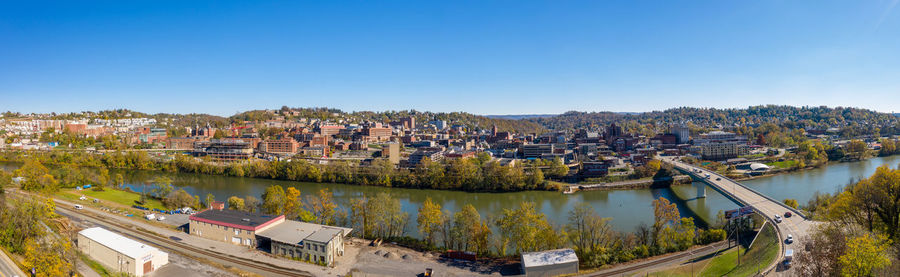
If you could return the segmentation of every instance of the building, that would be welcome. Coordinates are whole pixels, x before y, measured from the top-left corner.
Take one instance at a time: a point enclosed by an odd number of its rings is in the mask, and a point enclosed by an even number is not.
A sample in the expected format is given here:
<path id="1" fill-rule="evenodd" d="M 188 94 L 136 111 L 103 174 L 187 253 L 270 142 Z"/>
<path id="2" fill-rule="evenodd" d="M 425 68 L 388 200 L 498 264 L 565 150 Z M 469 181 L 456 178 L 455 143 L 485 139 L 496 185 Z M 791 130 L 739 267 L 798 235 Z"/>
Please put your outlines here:
<path id="1" fill-rule="evenodd" d="M 321 135 L 325 136 L 329 136 L 329 137 L 340 133 L 340 130 L 344 129 L 346 127 L 339 125 L 320 125 L 314 130 L 317 132 Z"/>
<path id="2" fill-rule="evenodd" d="M 329 266 L 334 266 L 335 258 L 344 255 L 344 239 L 353 229 L 322 225 L 290 220 L 279 224 L 257 234 L 261 248 L 268 248 L 272 254 L 278 255 Z"/>
<path id="3" fill-rule="evenodd" d="M 545 154 L 553 154 L 554 150 L 554 146 L 551 144 L 530 144 L 526 145 L 522 145 L 522 149 L 523 157 L 527 159 L 530 158 L 541 158 Z"/>
<path id="4" fill-rule="evenodd" d="M 427 158 L 433 161 L 438 161 L 442 160 L 444 156 L 442 151 L 430 150 L 418 150 L 409 156 L 408 163 L 410 166 L 415 166 L 419 164 L 423 159 Z"/>
<path id="5" fill-rule="evenodd" d="M 389 143 L 382 145 L 381 153 L 382 157 L 387 159 L 393 164 L 399 164 L 401 156 L 400 155 L 400 145 L 397 143 Z"/>
<path id="6" fill-rule="evenodd" d="M 526 277 L 569 275 L 578 274 L 579 261 L 573 249 L 560 249 L 536 252 L 527 252 L 522 254 L 522 271 Z"/>
<path id="7" fill-rule="evenodd" d="M 403 126 L 403 128 L 408 130 L 410 129 L 414 129 L 416 126 L 416 121 L 415 117 L 409 116 L 410 117 L 401 118 L 400 121 L 401 126 Z"/>
<path id="8" fill-rule="evenodd" d="M 194 144 L 194 156 L 209 156 L 216 160 L 223 161 L 248 160 L 253 154 L 255 147 L 249 142 L 239 139 L 224 139 L 198 142 Z"/>
<path id="9" fill-rule="evenodd" d="M 260 143 L 259 147 L 259 151 L 264 153 L 283 154 L 293 154 L 297 152 L 300 145 L 298 142 L 293 139 L 288 137 L 285 137 L 280 139 L 274 140 L 265 140 Z"/>
<path id="10" fill-rule="evenodd" d="M 690 140 L 690 129 L 686 126 L 682 124 L 674 126 L 671 129 L 671 133 L 675 135 L 676 137 L 676 143 L 680 144 L 684 144 L 689 142 Z"/>
<path id="11" fill-rule="evenodd" d="M 193 137 L 171 137 L 167 139 L 165 146 L 166 149 L 180 149 L 185 150 L 190 149 L 194 149 L 194 143 L 200 141 L 200 139 Z"/>
<path id="12" fill-rule="evenodd" d="M 276 216 L 232 210 L 209 209 L 189 217 L 189 222 L 190 234 L 214 240 L 228 242 L 255 248 L 257 245 L 256 233 L 263 231 L 285 221 L 285 215 L 280 215 Z"/>
<path id="13" fill-rule="evenodd" d="M 135 276 L 144 276 L 169 263 L 167 252 L 163 252 L 156 248 L 143 244 L 120 235 L 99 227 L 95 227 L 83 230 L 78 233 L 77 242 L 78 249 L 83 253 L 106 267 L 115 271 L 124 273 Z"/>
<path id="14" fill-rule="evenodd" d="M 369 136 L 375 141 L 380 141 L 389 138 L 392 134 L 392 129 L 388 127 L 380 127 L 380 123 L 376 126 L 364 128 L 362 132 L 364 136 Z"/>
<path id="15" fill-rule="evenodd" d="M 749 147 L 746 138 L 730 132 L 714 131 L 709 133 L 700 135 L 700 138 L 694 140 L 694 152 L 700 154 L 704 159 L 711 160 L 724 160 L 749 154 Z"/>

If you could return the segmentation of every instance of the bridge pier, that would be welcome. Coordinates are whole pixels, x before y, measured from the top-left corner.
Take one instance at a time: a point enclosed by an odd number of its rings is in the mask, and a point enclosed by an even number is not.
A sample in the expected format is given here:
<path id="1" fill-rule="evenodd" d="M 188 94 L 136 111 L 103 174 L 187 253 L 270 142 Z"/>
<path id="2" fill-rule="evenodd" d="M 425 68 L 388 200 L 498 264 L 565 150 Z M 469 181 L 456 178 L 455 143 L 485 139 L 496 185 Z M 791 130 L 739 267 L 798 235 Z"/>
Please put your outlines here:
<path id="1" fill-rule="evenodd" d="M 695 187 L 696 185 L 697 191 L 697 198 L 706 198 L 706 184 L 702 182 L 694 182 Z"/>

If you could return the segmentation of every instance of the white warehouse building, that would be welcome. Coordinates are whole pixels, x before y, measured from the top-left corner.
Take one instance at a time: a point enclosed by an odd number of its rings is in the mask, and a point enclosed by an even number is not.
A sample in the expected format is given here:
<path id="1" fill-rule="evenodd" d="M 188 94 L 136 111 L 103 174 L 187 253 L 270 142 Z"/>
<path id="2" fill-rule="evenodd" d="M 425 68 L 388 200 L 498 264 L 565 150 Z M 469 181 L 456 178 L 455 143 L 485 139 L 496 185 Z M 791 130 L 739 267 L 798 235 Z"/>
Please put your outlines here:
<path id="1" fill-rule="evenodd" d="M 135 276 L 143 276 L 169 263 L 168 254 L 157 249 L 99 227 L 95 227 L 80 231 L 78 234 L 77 243 L 78 249 L 94 260 L 106 267 L 116 272 L 123 272 Z"/>
<path id="2" fill-rule="evenodd" d="M 578 257 L 573 249 L 566 248 L 536 252 L 527 252 L 522 254 L 522 271 L 526 277 L 549 277 L 563 275 L 572 275 L 578 273 L 579 265 Z"/>

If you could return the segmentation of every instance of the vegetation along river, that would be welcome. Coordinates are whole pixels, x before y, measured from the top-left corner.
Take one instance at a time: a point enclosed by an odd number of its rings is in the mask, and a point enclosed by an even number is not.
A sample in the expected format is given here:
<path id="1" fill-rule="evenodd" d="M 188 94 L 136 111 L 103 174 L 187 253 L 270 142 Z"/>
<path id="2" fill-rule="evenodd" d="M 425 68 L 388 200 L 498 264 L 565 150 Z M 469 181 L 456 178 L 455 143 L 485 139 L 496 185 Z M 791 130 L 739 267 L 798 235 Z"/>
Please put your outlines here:
<path id="1" fill-rule="evenodd" d="M 566 224 L 569 211 L 579 202 L 589 202 L 600 215 L 613 218 L 611 224 L 617 231 L 632 232 L 640 223 L 651 224 L 653 220 L 652 201 L 661 196 L 677 203 L 682 216 L 694 216 L 699 227 L 715 220 L 718 211 L 736 208 L 736 204 L 711 189 L 707 190 L 707 198 L 696 199 L 696 189 L 689 184 L 664 188 L 601 191 L 585 191 L 569 194 L 546 191 L 532 191 L 497 193 L 475 193 L 455 191 L 408 189 L 323 183 L 309 183 L 209 175 L 125 170 L 112 170 L 111 174 L 122 173 L 128 186 L 137 192 L 143 188 L 142 184 L 160 175 L 164 175 L 172 179 L 174 186 L 204 198 L 207 193 L 212 193 L 220 202 L 231 196 L 244 197 L 250 195 L 260 198 L 265 188 L 271 185 L 292 186 L 300 190 L 303 195 L 310 195 L 323 188 L 329 188 L 334 194 L 335 201 L 343 208 L 349 203 L 349 199 L 367 194 L 373 195 L 378 192 L 388 192 L 401 201 L 403 210 L 409 213 L 410 217 L 406 233 L 418 237 L 415 222 L 417 210 L 426 197 L 430 197 L 445 209 L 456 213 L 463 205 L 472 204 L 484 217 L 498 215 L 505 208 L 515 208 L 518 203 L 525 201 L 535 202 L 538 209 L 545 214 L 552 223 L 559 225 Z M 833 193 L 852 181 L 871 175 L 878 166 L 885 165 L 896 168 L 900 162 L 900 156 L 878 157 L 858 162 L 834 163 L 820 168 L 743 181 L 747 185 L 778 200 L 793 198 L 803 205 L 817 192 Z M 3 169 L 10 170 L 18 166 L 13 164 L 2 164 Z"/>

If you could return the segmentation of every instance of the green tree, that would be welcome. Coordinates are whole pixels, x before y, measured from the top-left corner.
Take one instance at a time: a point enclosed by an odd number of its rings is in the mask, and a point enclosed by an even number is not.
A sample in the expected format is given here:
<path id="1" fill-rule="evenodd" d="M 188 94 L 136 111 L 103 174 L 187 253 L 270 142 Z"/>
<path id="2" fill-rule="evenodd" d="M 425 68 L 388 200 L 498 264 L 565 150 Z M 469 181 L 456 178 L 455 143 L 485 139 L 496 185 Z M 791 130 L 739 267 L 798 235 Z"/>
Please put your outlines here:
<path id="1" fill-rule="evenodd" d="M 215 197 L 213 194 L 209 193 L 208 193 L 205 198 L 205 204 L 207 208 L 212 208 L 212 205 L 215 201 Z"/>
<path id="2" fill-rule="evenodd" d="M 522 202 L 517 209 L 503 209 L 500 215 L 495 222 L 500 232 L 501 240 L 500 250 L 502 255 L 510 242 L 513 245 L 516 253 L 535 251 L 546 249 L 550 246 L 555 246 L 560 242 L 557 230 L 554 230 L 547 220 L 545 215 L 536 211 L 534 202 Z"/>
<path id="3" fill-rule="evenodd" d="M 258 212 L 260 211 L 260 207 L 261 207 L 259 199 L 253 196 L 249 195 L 247 196 L 246 196 L 244 200 L 245 203 L 244 208 L 245 206 L 245 211 L 253 213 Z"/>
<path id="4" fill-rule="evenodd" d="M 613 232 L 609 224 L 610 218 L 604 218 L 597 215 L 592 206 L 584 201 L 575 206 L 573 210 L 569 212 L 568 219 L 568 223 L 565 227 L 566 233 L 576 252 L 586 266 L 594 267 L 601 266 L 610 262 L 610 257 L 607 252 L 612 244 L 616 242 Z"/>
<path id="5" fill-rule="evenodd" d="M 265 192 L 262 196 L 263 201 L 261 209 L 263 213 L 274 215 L 279 215 L 284 214 L 284 209 L 286 201 L 286 197 L 284 189 L 279 185 L 274 185 L 266 188 Z"/>

